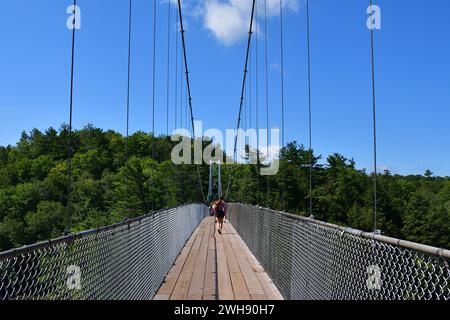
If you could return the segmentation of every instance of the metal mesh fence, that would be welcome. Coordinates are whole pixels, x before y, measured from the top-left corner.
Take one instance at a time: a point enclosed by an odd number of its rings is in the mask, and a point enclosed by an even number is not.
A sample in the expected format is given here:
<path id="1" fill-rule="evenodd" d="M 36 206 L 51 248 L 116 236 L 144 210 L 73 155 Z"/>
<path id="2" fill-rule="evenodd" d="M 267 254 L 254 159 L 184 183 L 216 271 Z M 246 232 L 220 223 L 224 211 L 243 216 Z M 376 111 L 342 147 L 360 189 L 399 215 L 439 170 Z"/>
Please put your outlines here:
<path id="1" fill-rule="evenodd" d="M 271 277 L 285 299 L 304 300 L 314 300 L 318 299 L 333 300 L 433 300 L 439 299 L 450 300 L 450 251 L 343 227 L 264 208 L 240 204 L 230 204 L 227 217 L 250 249 Z"/>
<path id="2" fill-rule="evenodd" d="M 207 214 L 207 207 L 201 204 L 193 204 L 156 212 L 112 226 L 97 230 L 93 230 L 30 246 L 0 253 L 0 300 L 11 299 L 87 299 L 99 300 L 122 299 L 152 299 L 190 235 Z"/>

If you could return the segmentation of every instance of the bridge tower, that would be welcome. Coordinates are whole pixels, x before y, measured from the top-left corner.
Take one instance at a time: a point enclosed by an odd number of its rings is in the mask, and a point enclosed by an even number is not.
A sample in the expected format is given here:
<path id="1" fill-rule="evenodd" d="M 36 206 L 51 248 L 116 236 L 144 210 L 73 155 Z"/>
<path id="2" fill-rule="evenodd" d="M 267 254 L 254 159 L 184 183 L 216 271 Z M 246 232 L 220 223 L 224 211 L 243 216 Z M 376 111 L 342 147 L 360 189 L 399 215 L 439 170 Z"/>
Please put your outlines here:
<path id="1" fill-rule="evenodd" d="M 210 202 L 215 199 L 222 196 L 221 171 L 221 164 L 220 160 L 216 161 L 210 160 L 209 182 L 208 193 L 207 200 Z"/>

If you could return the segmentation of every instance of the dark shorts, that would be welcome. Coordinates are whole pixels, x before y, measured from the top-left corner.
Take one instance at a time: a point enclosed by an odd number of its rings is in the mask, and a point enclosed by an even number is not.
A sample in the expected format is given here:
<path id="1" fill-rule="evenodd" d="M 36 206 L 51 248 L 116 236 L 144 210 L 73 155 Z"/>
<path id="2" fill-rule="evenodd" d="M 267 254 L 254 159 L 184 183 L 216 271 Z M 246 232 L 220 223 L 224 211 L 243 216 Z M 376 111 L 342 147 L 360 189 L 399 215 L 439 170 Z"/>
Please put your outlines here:
<path id="1" fill-rule="evenodd" d="M 216 217 L 221 219 L 224 218 L 225 214 L 225 212 L 223 211 L 219 211 L 216 213 Z"/>

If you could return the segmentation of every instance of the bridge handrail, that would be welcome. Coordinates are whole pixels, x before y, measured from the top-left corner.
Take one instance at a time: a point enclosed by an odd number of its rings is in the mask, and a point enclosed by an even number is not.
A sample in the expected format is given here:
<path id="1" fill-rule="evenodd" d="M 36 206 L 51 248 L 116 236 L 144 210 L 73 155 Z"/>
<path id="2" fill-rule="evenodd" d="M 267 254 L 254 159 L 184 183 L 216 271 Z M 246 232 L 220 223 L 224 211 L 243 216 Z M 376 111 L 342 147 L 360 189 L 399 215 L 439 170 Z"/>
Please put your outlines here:
<path id="1" fill-rule="evenodd" d="M 445 258 L 450 260 L 450 250 L 446 249 L 418 243 L 410 241 L 382 235 L 372 232 L 367 232 L 349 227 L 341 226 L 312 218 L 293 214 L 283 211 L 276 210 L 259 206 L 254 206 L 256 207 L 270 210 L 277 213 L 294 219 L 298 219 L 304 221 L 338 230 L 342 232 L 349 233 L 368 239 L 376 240 L 403 248 L 416 250 L 416 251 Z M 246 204 L 238 203 L 244 205 Z"/>

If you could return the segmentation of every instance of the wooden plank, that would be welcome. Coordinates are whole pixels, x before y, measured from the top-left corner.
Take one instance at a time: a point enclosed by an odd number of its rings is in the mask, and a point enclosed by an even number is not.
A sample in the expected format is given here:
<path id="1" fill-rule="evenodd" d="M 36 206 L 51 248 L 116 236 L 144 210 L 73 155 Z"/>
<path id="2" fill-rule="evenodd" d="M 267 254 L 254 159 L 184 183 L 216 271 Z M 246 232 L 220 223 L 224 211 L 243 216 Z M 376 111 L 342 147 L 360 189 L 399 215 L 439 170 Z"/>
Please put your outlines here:
<path id="1" fill-rule="evenodd" d="M 158 292 L 158 294 L 165 295 L 171 295 L 178 279 L 179 273 L 177 274 L 171 274 L 167 275 L 163 283 Z"/>
<path id="2" fill-rule="evenodd" d="M 240 273 L 241 271 L 238 263 L 233 250 L 230 244 L 229 237 L 224 235 L 223 239 L 224 249 L 227 261 L 228 267 L 230 273 Z"/>
<path id="3" fill-rule="evenodd" d="M 254 294 L 265 294 L 264 290 L 259 282 L 258 278 L 257 278 L 255 273 L 243 273 L 243 276 L 245 280 L 246 284 L 248 288 L 249 293 L 253 295 Z M 244 260 L 239 260 L 242 261 Z"/>
<path id="4" fill-rule="evenodd" d="M 244 299 L 245 300 L 249 300 L 250 298 L 249 290 L 248 289 L 244 278 L 242 274 L 240 273 L 230 273 L 230 275 L 233 287 L 233 292 L 236 298 L 236 300 L 240 300 Z"/>
<path id="5" fill-rule="evenodd" d="M 170 299 L 170 295 L 158 294 L 154 297 L 154 300 L 168 300 Z"/>
<path id="6" fill-rule="evenodd" d="M 208 257 L 206 263 L 206 268 L 205 272 L 208 273 L 215 273 L 216 271 L 216 266 L 215 251 L 209 250 L 208 253 Z"/>
<path id="7" fill-rule="evenodd" d="M 239 244 L 236 238 L 239 235 L 233 235 L 230 239 L 231 246 L 234 252 L 236 259 L 238 263 L 248 289 L 248 291 L 251 295 L 260 294 L 265 294 L 264 290 L 258 280 L 254 271 L 251 267 L 247 259 L 247 254 Z"/>
<path id="8" fill-rule="evenodd" d="M 194 267 L 193 271 L 193 275 L 190 286 L 189 290 L 188 297 L 197 298 L 197 295 L 201 295 L 199 296 L 202 297 L 204 289 L 205 275 L 207 259 L 209 240 L 210 226 L 207 219 L 205 219 L 200 232 L 203 233 L 201 243 L 200 241 L 198 254 L 196 258 Z"/>
<path id="9" fill-rule="evenodd" d="M 267 296 L 268 295 L 262 294 L 252 294 L 251 297 L 252 300 L 269 300 Z"/>
<path id="10" fill-rule="evenodd" d="M 195 295 L 197 294 L 202 295 L 204 291 L 205 272 L 194 272 L 191 281 L 188 293 L 190 295 Z"/>
<path id="11" fill-rule="evenodd" d="M 235 243 L 240 249 L 240 253 L 246 257 L 250 267 L 255 273 L 265 272 L 264 269 L 256 258 L 239 235 L 237 234 L 232 238 Z"/>
<path id="12" fill-rule="evenodd" d="M 219 295 L 219 300 L 235 300 L 235 298 L 233 294 L 221 294 L 223 295 Z"/>
<path id="13" fill-rule="evenodd" d="M 193 273 L 187 272 L 182 272 L 180 275 L 173 292 L 171 298 L 172 301 L 174 297 L 182 296 L 186 296 L 188 293 L 190 285 L 193 275 Z"/>
<path id="14" fill-rule="evenodd" d="M 217 264 L 218 280 L 218 284 L 219 300 L 234 300 L 233 290 L 232 286 L 229 272 L 223 245 L 223 242 L 219 240 L 222 236 L 218 236 L 216 245 L 217 249 Z"/>
<path id="15" fill-rule="evenodd" d="M 204 288 L 203 292 L 205 295 L 212 294 L 216 295 L 216 273 L 207 273 L 205 276 Z"/>
<path id="16" fill-rule="evenodd" d="M 269 300 L 283 300 L 283 297 L 273 282 L 270 278 L 267 273 L 263 272 L 264 273 L 257 273 L 256 275 L 260 283 L 263 288 L 266 295 Z"/>

